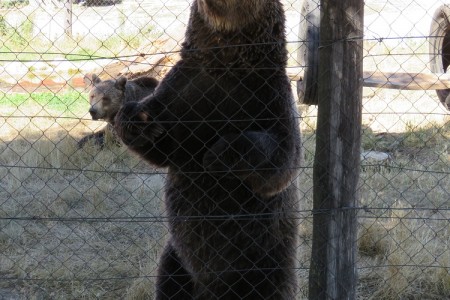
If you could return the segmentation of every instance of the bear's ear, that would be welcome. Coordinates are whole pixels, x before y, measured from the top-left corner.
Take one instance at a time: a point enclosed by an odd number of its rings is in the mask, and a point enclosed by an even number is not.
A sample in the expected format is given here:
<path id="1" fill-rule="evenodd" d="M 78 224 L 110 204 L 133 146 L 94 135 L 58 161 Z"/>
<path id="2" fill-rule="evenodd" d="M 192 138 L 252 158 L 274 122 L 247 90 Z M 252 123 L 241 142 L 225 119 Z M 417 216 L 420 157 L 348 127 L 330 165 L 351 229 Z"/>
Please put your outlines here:
<path id="1" fill-rule="evenodd" d="M 119 90 L 125 91 L 125 86 L 127 82 L 127 78 L 122 76 L 118 78 L 115 83 L 115 88 Z"/>
<path id="2" fill-rule="evenodd" d="M 85 86 L 90 87 L 92 87 L 97 84 L 101 82 L 101 79 L 95 74 L 87 74 L 84 76 L 84 80 Z"/>

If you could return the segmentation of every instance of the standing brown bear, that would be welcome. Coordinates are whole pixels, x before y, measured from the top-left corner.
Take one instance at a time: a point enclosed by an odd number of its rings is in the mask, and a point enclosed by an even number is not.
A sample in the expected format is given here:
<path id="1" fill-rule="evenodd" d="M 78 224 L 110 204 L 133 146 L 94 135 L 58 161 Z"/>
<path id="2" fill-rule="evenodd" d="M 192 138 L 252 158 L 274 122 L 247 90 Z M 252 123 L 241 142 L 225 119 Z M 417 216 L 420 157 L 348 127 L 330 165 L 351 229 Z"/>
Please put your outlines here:
<path id="1" fill-rule="evenodd" d="M 287 59 L 283 8 L 279 0 L 195 0 L 193 4 L 180 60 L 163 79 L 153 94 L 136 103 L 126 103 L 117 114 L 115 128 L 125 144 L 151 164 L 169 169 L 166 179 L 165 201 L 170 237 L 160 261 L 156 286 L 156 299 L 294 299 L 296 292 L 295 266 L 297 241 L 296 220 L 298 193 L 296 181 L 301 154 L 298 118 L 289 80 L 285 71 Z"/>

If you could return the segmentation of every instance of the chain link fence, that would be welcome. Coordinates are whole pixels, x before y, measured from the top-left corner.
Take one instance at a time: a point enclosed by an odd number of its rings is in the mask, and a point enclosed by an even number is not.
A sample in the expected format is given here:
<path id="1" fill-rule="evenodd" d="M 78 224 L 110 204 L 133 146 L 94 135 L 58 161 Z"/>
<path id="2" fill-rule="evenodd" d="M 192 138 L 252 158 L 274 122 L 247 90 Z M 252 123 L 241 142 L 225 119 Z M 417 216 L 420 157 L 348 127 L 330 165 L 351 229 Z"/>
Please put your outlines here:
<path id="1" fill-rule="evenodd" d="M 163 203 L 167 170 L 152 167 L 122 145 L 111 125 L 103 121 L 114 107 L 93 108 L 89 92 L 103 85 L 116 87 L 116 79 L 124 76 L 148 93 L 154 91 L 153 83 L 138 81 L 144 76 L 161 81 L 179 59 L 192 0 L 98 1 L 1 1 L 0 8 L 0 299 L 154 299 L 158 265 L 169 234 L 171 220 Z M 364 33 L 364 74 L 361 166 L 358 190 L 357 293 L 359 299 L 447 299 L 450 295 L 450 157 L 449 150 L 450 128 L 447 67 L 450 63 L 448 9 L 445 1 L 391 0 L 387 1 L 370 0 L 365 2 Z M 317 1 L 284 0 L 288 57 L 287 69 L 301 114 L 298 118 L 302 133 L 303 163 L 299 171 L 298 243 L 296 261 L 297 299 L 308 299 L 308 277 L 312 240 L 313 165 L 316 141 L 317 109 L 301 100 L 317 93 L 313 68 L 317 61 L 304 53 L 315 53 L 318 39 L 305 38 L 305 28 L 313 35 L 314 15 L 320 10 Z M 109 88 L 94 96 L 114 103 L 121 99 Z"/>

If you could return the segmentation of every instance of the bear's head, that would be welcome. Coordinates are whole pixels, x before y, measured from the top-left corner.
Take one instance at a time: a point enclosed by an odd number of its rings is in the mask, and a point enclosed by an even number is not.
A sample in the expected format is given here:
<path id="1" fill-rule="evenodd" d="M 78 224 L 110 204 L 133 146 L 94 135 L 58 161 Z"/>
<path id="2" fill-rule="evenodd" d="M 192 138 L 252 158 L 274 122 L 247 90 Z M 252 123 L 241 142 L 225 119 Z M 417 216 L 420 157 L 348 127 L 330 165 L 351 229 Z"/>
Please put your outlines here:
<path id="1" fill-rule="evenodd" d="M 90 107 L 89 112 L 93 120 L 99 120 L 101 119 L 111 123 L 113 122 L 115 116 L 123 103 L 125 96 L 125 86 L 128 80 L 124 77 L 120 77 L 117 79 L 101 80 L 97 75 L 93 74 L 93 75 L 84 77 L 85 83 L 90 87 L 89 97 Z"/>

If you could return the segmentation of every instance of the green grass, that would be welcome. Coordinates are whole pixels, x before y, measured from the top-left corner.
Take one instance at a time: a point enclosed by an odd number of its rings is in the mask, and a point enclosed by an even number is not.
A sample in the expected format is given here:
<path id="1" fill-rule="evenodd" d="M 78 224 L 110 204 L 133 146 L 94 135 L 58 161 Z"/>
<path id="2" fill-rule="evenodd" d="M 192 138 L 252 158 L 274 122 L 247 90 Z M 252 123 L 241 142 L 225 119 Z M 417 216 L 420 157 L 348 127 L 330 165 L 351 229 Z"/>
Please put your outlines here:
<path id="1" fill-rule="evenodd" d="M 389 152 L 394 152 L 399 149 L 420 148 L 430 148 L 437 147 L 440 145 L 445 145 L 449 138 L 450 126 L 450 122 L 446 122 L 442 124 L 437 124 L 432 122 L 424 126 L 420 126 L 409 123 L 405 123 L 406 130 L 401 133 L 387 133 L 378 135 L 372 131 L 367 127 L 363 128 L 362 141 L 362 149 Z"/>
<path id="2" fill-rule="evenodd" d="M 46 113 L 54 115 L 70 117 L 81 115 L 88 111 L 89 105 L 87 98 L 87 94 L 76 91 L 67 91 L 60 94 L 49 92 L 43 92 L 28 94 L 21 94 L 17 93 L 13 94 L 0 93 L 0 105 L 6 114 L 13 115 L 19 110 L 20 112 L 25 113 L 28 108 L 33 107 L 35 112 L 37 107 L 42 109 L 41 113 Z"/>
<path id="3" fill-rule="evenodd" d="M 0 9 L 18 8 L 25 6 L 29 4 L 29 1 L 27 0 L 11 0 L 7 1 L 0 1 Z"/>
<path id="4" fill-rule="evenodd" d="M 44 36 L 37 35 L 33 36 L 32 32 L 33 28 L 33 18 L 27 19 L 17 28 L 11 27 L 0 15 L 0 47 L 1 61 L 23 61 L 59 60 L 63 59 L 71 61 L 84 60 L 91 60 L 96 58 L 113 57 L 124 55 L 136 54 L 141 46 L 148 44 L 155 39 L 156 34 L 153 26 L 149 25 L 141 29 L 139 33 L 118 32 L 118 33 L 102 39 L 93 36 L 83 37 L 79 36 L 73 37 L 63 37 L 59 38 L 55 41 L 51 41 Z"/>

